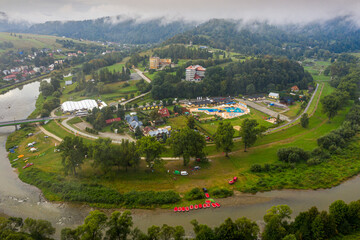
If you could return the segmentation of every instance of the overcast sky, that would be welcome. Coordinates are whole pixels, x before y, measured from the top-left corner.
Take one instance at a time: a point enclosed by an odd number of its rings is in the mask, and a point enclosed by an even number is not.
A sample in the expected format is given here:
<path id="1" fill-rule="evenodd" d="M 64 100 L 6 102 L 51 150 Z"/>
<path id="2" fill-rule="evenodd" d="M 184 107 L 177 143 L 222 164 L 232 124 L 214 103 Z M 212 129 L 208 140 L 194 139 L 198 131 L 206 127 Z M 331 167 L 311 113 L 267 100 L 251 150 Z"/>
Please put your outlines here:
<path id="1" fill-rule="evenodd" d="M 141 19 L 145 19 L 157 17 L 164 17 L 175 20 L 180 19 L 203 21 L 212 18 L 229 18 L 251 20 L 268 20 L 274 23 L 305 22 L 322 19 L 327 19 L 342 15 L 353 15 L 360 23 L 360 0 L 179 0 L 181 1 L 173 0 L 0 0 L 0 10 L 6 13 L 13 19 L 24 19 L 33 22 L 40 22 L 56 20 L 73 20 L 92 19 L 107 16 L 124 15 Z"/>

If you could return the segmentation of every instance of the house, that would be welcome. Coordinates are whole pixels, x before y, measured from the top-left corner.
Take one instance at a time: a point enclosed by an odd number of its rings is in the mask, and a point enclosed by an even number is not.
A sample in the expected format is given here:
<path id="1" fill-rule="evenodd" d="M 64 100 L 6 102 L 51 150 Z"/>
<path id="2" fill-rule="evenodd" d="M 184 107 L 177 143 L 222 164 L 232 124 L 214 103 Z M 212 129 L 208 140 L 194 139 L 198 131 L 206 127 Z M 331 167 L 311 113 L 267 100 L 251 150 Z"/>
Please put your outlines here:
<path id="1" fill-rule="evenodd" d="M 268 96 L 269 98 L 278 99 L 280 98 L 279 93 L 270 92 Z"/>
<path id="2" fill-rule="evenodd" d="M 247 100 L 252 101 L 258 101 L 265 100 L 266 98 L 264 94 L 255 94 L 257 95 L 253 95 L 247 96 Z"/>
<path id="3" fill-rule="evenodd" d="M 10 81 L 16 79 L 16 75 L 12 74 L 10 75 L 8 75 L 3 78 L 4 81 Z"/>
<path id="4" fill-rule="evenodd" d="M 291 91 L 294 92 L 298 92 L 300 89 L 299 90 L 298 86 L 294 85 L 296 86 L 291 87 Z"/>
<path id="5" fill-rule="evenodd" d="M 38 72 L 42 71 L 40 70 L 42 69 L 38 67 L 34 67 L 33 70 L 33 71 Z"/>
<path id="6" fill-rule="evenodd" d="M 8 75 L 12 73 L 8 70 L 3 70 L 3 74 L 6 75 Z"/>
<path id="7" fill-rule="evenodd" d="M 200 82 L 205 76 L 206 68 L 201 67 L 203 66 L 198 65 L 192 66 L 194 65 L 190 65 L 190 66 L 186 68 L 186 81 L 195 82 Z"/>
<path id="8" fill-rule="evenodd" d="M 280 103 L 288 105 L 292 105 L 294 102 L 295 101 L 293 97 L 289 96 L 285 96 L 281 98 Z"/>
<path id="9" fill-rule="evenodd" d="M 135 114 L 134 116 L 126 115 L 125 118 L 125 120 L 128 124 L 130 128 L 130 130 L 135 131 L 136 128 L 138 127 L 142 127 L 143 125 L 144 124 L 140 121 L 139 121 L 137 116 Z"/>
<path id="10" fill-rule="evenodd" d="M 169 110 L 166 108 L 161 108 L 163 109 L 159 109 L 158 112 L 161 116 L 162 118 L 167 117 L 171 116 L 170 115 Z"/>
<path id="11" fill-rule="evenodd" d="M 158 69 L 160 67 L 170 65 L 172 63 L 171 59 L 161 59 L 158 57 L 150 57 L 149 61 L 150 65 L 150 69 Z"/>
<path id="12" fill-rule="evenodd" d="M 149 131 L 147 135 L 153 137 L 159 138 L 163 136 L 163 134 L 166 134 L 168 137 L 170 134 L 171 128 L 170 126 L 166 126 L 166 127 L 155 129 L 151 129 L 153 130 Z"/>
<path id="13" fill-rule="evenodd" d="M 145 126 L 147 127 L 144 127 L 143 132 L 144 136 L 148 136 L 149 132 L 153 130 L 154 130 L 154 128 L 149 126 Z"/>
<path id="14" fill-rule="evenodd" d="M 73 84 L 72 80 L 68 80 L 70 81 L 65 81 L 65 86 L 68 86 Z"/>

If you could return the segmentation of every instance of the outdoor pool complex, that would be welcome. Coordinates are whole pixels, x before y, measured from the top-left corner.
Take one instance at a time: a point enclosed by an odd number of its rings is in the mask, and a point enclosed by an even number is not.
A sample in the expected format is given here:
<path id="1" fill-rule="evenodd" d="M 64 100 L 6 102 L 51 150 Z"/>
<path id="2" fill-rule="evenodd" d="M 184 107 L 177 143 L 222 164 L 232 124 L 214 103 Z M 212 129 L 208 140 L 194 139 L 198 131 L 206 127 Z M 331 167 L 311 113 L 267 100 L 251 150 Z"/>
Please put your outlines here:
<path id="1" fill-rule="evenodd" d="M 230 106 L 227 104 L 219 106 L 210 107 L 194 108 L 190 108 L 191 113 L 192 112 L 203 112 L 210 115 L 216 115 L 226 119 L 242 116 L 242 115 L 250 113 L 250 110 L 245 103 L 235 103 Z"/>
<path id="2" fill-rule="evenodd" d="M 241 109 L 236 107 L 226 107 L 222 109 L 205 108 L 199 108 L 198 110 L 202 111 L 215 112 L 221 112 L 225 111 L 229 113 L 233 112 L 238 113 L 244 113 L 244 110 Z"/>

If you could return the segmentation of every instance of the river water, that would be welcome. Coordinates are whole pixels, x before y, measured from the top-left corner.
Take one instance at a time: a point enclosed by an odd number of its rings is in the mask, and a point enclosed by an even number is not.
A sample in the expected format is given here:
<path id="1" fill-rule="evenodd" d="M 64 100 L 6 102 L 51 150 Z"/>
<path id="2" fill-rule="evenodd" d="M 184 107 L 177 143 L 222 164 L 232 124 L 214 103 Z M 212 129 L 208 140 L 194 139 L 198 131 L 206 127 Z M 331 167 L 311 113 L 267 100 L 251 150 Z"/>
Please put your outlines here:
<path id="1" fill-rule="evenodd" d="M 174 213 L 170 210 L 133 210 L 133 215 L 134 225 L 144 230 L 153 225 L 161 225 L 165 223 L 169 225 L 183 225 L 189 234 L 191 230 L 190 220 L 196 219 L 201 223 L 211 226 L 217 226 L 228 217 L 235 219 L 244 216 L 261 223 L 263 216 L 270 207 L 274 205 L 285 204 L 289 205 L 293 211 L 293 215 L 308 209 L 313 206 L 317 206 L 321 210 L 326 210 L 331 203 L 336 200 L 341 199 L 348 202 L 360 199 L 360 177 L 355 177 L 334 188 L 322 190 L 281 190 L 255 194 L 237 194 L 234 197 L 218 200 L 223 206 L 218 209 L 204 209 L 186 213 Z M 0 130 L 0 212 L 12 216 L 27 218 L 45 219 L 51 222 L 57 229 L 56 237 L 59 238 L 60 229 L 64 227 L 73 227 L 82 223 L 87 214 L 93 209 L 86 206 L 72 204 L 54 203 L 47 202 L 42 196 L 41 191 L 35 187 L 22 182 L 18 178 L 16 172 L 12 169 L 8 160 L 5 145 L 6 138 L 16 128 L 12 127 L 2 127 Z M 35 109 L 35 102 L 38 95 L 39 82 L 33 82 L 20 88 L 14 89 L 0 96 L 0 121 L 2 121 L 25 118 Z"/>

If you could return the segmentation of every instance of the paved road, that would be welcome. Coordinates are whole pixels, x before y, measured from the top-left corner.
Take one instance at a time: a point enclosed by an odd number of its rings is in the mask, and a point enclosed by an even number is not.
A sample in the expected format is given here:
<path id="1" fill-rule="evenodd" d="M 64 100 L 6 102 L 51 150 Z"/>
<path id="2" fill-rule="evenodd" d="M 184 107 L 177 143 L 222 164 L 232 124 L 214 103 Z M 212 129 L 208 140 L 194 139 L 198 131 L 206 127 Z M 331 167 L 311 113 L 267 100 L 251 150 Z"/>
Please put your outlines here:
<path id="1" fill-rule="evenodd" d="M 107 133 L 99 133 L 99 136 L 95 136 L 91 134 L 82 132 L 74 128 L 67 123 L 72 118 L 68 118 L 62 122 L 62 125 L 71 131 L 75 134 L 83 136 L 89 138 L 93 139 L 97 139 L 100 137 L 106 138 L 109 137 L 111 138 L 113 143 L 121 143 L 121 141 L 122 139 L 131 141 L 135 141 L 134 139 L 127 135 L 122 135 Z"/>
<path id="2" fill-rule="evenodd" d="M 62 138 L 59 137 L 54 134 L 49 132 L 45 129 L 39 124 L 38 125 L 38 126 L 43 133 L 51 137 L 60 142 L 62 142 Z"/>
<path id="3" fill-rule="evenodd" d="M 134 68 L 134 69 L 139 76 L 149 83 L 151 83 L 151 79 L 150 79 L 143 74 L 139 69 Z"/>
<path id="4" fill-rule="evenodd" d="M 249 106 L 253 108 L 266 114 L 276 118 L 279 114 L 281 120 L 287 121 L 290 122 L 291 120 L 291 119 L 284 115 L 269 109 L 264 106 L 259 105 L 254 102 L 246 100 L 240 100 L 243 101 Z"/>
<path id="5" fill-rule="evenodd" d="M 281 128 L 283 128 L 293 123 L 299 119 L 300 119 L 305 112 L 306 114 L 308 110 L 318 90 L 319 86 L 319 84 L 318 83 L 314 92 L 311 97 L 311 98 L 303 112 L 298 116 L 294 119 L 287 123 L 278 127 L 272 128 L 266 131 L 265 134 L 268 134 Z M 234 138 L 234 140 L 241 140 L 241 137 L 236 137 L 238 138 Z"/>

